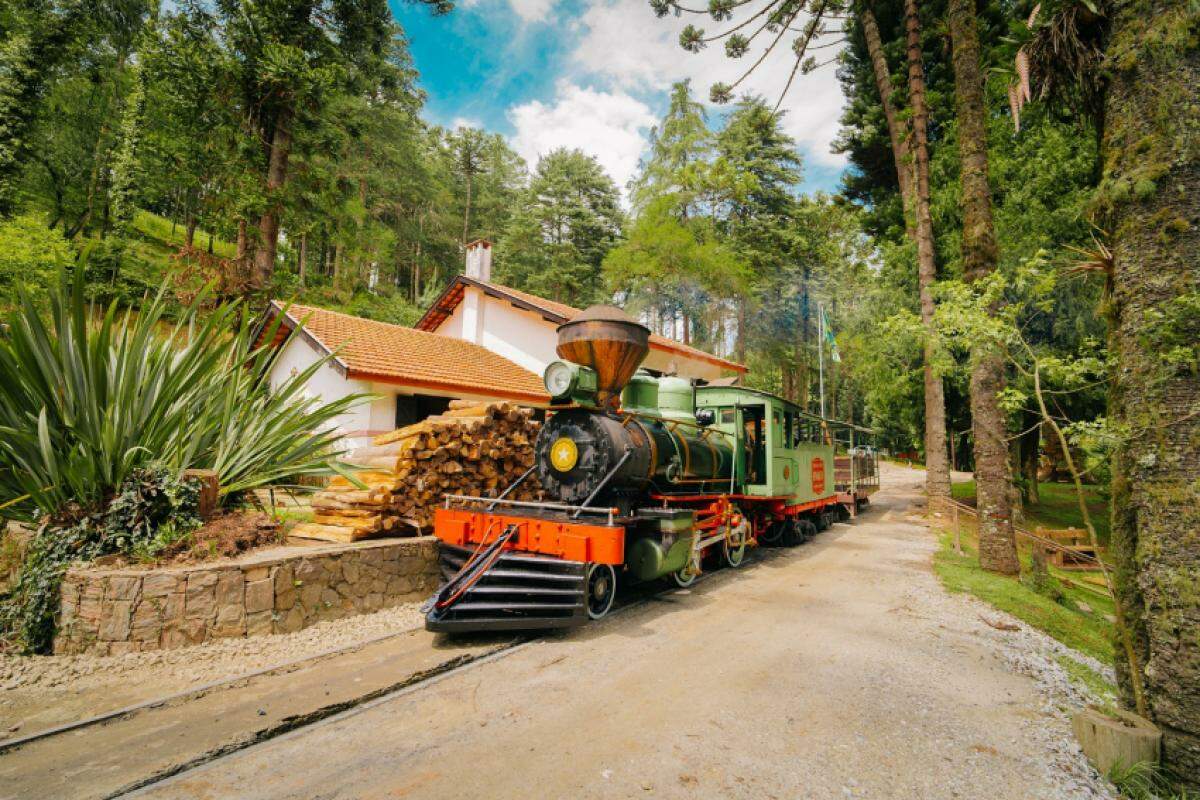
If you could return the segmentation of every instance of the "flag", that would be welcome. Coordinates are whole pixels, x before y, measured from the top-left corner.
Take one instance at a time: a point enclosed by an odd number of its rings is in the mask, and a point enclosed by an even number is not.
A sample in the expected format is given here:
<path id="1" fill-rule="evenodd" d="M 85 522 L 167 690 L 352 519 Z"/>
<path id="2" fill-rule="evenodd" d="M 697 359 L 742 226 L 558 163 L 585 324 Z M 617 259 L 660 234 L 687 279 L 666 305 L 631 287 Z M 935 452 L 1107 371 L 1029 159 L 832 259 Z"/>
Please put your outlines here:
<path id="1" fill-rule="evenodd" d="M 835 363 L 840 363 L 840 356 L 837 348 L 835 336 L 833 332 L 825 309 L 822 307 L 820 312 L 822 324 L 824 331 L 824 336 L 830 348 L 831 356 L 831 361 Z"/>

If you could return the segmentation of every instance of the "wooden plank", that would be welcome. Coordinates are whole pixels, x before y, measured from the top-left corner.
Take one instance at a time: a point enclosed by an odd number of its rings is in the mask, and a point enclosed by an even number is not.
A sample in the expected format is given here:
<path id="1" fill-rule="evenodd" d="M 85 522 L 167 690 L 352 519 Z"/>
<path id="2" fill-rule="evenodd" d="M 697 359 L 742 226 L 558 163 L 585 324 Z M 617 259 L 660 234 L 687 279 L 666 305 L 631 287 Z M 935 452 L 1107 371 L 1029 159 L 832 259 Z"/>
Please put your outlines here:
<path id="1" fill-rule="evenodd" d="M 289 533 L 290 536 L 301 538 L 343 543 L 353 542 L 371 535 L 371 533 L 358 530 L 354 528 L 332 525 L 325 525 L 314 523 L 301 523 L 293 528 Z"/>

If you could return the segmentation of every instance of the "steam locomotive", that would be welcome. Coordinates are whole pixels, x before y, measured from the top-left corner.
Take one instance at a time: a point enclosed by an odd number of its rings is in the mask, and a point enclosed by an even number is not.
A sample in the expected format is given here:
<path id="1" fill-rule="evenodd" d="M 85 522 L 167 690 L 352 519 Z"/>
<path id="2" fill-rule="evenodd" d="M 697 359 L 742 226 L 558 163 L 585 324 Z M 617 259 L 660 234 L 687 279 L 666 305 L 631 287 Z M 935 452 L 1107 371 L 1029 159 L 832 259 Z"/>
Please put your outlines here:
<path id="1" fill-rule="evenodd" d="M 759 544 L 794 546 L 856 513 L 878 486 L 877 464 L 871 454 L 837 455 L 826 422 L 778 396 L 740 386 L 694 385 L 678 377 L 655 377 L 638 369 L 648 350 L 649 330 L 612 306 L 594 306 L 558 328 L 558 360 L 546 368 L 543 381 L 553 400 L 536 443 L 534 466 L 496 498 L 447 495 L 434 520 L 445 584 L 426 605 L 426 629 L 451 632 L 569 627 L 604 617 L 612 609 L 618 582 L 668 580 L 686 587 L 712 565 L 741 566 L 749 549 Z M 512 490 L 535 473 L 549 500 L 522 503 L 507 499 Z"/>

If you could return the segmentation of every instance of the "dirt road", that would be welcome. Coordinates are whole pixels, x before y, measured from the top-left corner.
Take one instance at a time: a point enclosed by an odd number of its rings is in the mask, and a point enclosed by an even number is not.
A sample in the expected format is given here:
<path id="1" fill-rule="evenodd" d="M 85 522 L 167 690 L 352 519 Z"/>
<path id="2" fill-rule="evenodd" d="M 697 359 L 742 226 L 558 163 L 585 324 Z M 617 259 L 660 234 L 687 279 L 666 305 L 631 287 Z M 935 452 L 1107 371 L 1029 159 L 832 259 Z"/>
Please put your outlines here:
<path id="1" fill-rule="evenodd" d="M 866 798 L 1045 798 L 1098 796 L 1067 742 L 1064 720 L 1049 713 L 1034 681 L 1015 672 L 1004 654 L 1013 642 L 980 621 L 978 603 L 944 593 L 929 569 L 935 538 L 907 514 L 923 476 L 918 471 L 890 468 L 872 510 L 852 525 L 838 525 L 802 548 L 769 552 L 742 570 L 719 572 L 687 592 L 668 593 L 582 631 L 534 642 L 506 655 L 229 756 L 145 790 L 145 796 L 171 798 L 492 798 L 626 797 Z"/>

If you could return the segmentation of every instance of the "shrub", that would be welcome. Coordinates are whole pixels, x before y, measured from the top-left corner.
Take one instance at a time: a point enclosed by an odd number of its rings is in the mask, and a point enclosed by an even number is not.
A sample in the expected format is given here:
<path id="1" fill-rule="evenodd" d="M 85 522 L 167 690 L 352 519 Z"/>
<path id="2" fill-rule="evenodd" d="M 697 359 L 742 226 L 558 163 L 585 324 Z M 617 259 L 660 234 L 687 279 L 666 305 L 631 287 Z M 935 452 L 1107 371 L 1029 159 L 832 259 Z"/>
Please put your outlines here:
<path id="1" fill-rule="evenodd" d="M 71 245 L 58 230 L 49 229 L 40 215 L 24 214 L 0 222 L 0 288 L 7 299 L 12 297 L 12 287 L 19 281 L 37 288 L 39 292 L 45 287 L 53 284 L 56 271 L 72 262 L 75 256 Z"/>
<path id="2" fill-rule="evenodd" d="M 332 421 L 362 399 L 358 394 L 327 403 L 304 395 L 305 381 L 325 362 L 319 361 L 273 388 L 268 383 L 269 370 L 277 349 L 256 346 L 254 324 L 234 302 L 200 317 L 204 294 L 183 310 L 173 324 L 166 319 L 165 293 L 147 301 L 136 314 L 119 314 L 113 305 L 96 323 L 85 302 L 81 269 L 72 281 L 61 271 L 57 288 L 49 294 L 45 319 L 27 292 L 20 291 L 20 307 L 10 314 L 8 336 L 0 339 L 0 516 L 28 520 L 50 519 L 65 526 L 105 509 L 115 493 L 136 470 L 155 462 L 177 474 L 190 467 L 217 470 L 223 498 L 290 477 L 340 471 L 338 440 Z M 272 342 L 279 320 L 262 332 L 261 341 Z"/>
<path id="3" fill-rule="evenodd" d="M 0 637 L 27 652 L 47 652 L 52 645 L 62 579 L 71 564 L 117 553 L 147 560 L 202 524 L 197 515 L 199 484 L 194 480 L 181 481 L 169 470 L 159 465 L 132 471 L 103 513 L 86 515 L 65 526 L 48 521 L 39 529 L 31 542 L 17 581 L 9 597 L 0 607 Z"/>

